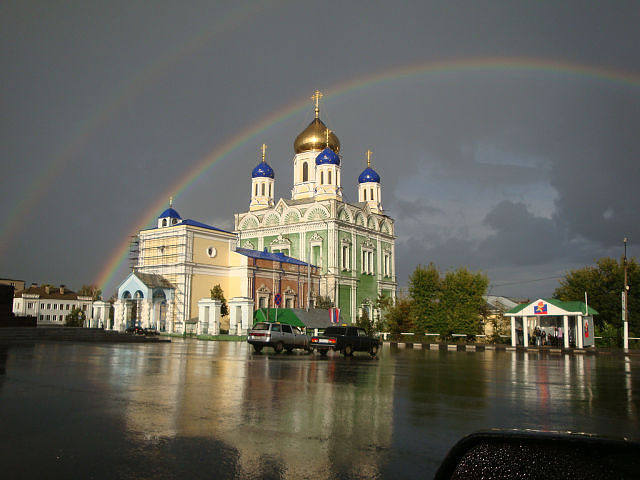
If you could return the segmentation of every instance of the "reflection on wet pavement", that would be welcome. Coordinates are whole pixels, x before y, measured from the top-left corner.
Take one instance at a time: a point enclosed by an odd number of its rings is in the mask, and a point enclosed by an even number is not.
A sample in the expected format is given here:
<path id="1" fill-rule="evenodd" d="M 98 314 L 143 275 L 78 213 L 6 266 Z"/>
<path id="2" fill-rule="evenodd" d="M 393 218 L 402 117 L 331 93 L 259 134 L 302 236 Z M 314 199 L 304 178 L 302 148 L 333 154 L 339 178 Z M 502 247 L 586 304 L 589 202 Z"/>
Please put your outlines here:
<path id="1" fill-rule="evenodd" d="M 383 349 L 377 359 L 362 355 L 348 358 L 293 354 L 252 354 L 245 343 L 177 341 L 170 344 L 100 345 L 53 343 L 9 348 L 0 352 L 0 460 L 12 477 L 123 478 L 423 478 L 431 476 L 450 447 L 463 435 L 477 430 L 497 427 L 581 431 L 640 439 L 638 390 L 640 359 L 636 357 L 552 356 L 535 353 L 495 352 L 457 352 Z"/>

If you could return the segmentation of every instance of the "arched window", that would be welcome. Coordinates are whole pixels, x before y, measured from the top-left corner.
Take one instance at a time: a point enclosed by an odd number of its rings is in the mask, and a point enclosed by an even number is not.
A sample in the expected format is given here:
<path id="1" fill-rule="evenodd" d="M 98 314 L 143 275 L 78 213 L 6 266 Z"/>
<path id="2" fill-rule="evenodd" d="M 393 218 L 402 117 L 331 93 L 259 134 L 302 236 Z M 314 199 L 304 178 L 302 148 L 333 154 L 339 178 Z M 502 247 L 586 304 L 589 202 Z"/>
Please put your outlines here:
<path id="1" fill-rule="evenodd" d="M 265 194 L 265 185 L 266 184 L 262 183 L 261 192 L 262 196 L 266 195 Z"/>
<path id="2" fill-rule="evenodd" d="M 328 184 L 332 184 L 332 176 L 331 171 L 328 171 Z"/>
<path id="3" fill-rule="evenodd" d="M 255 191 L 254 195 L 257 196 L 258 194 L 258 185 L 256 182 L 255 187 Z"/>
<path id="4" fill-rule="evenodd" d="M 323 173 L 325 172 L 321 171 L 320 174 L 320 183 L 321 185 L 324 184 L 324 177 Z"/>
<path id="5" fill-rule="evenodd" d="M 272 186 L 273 185 L 269 184 L 269 197 L 273 196 L 272 195 Z"/>
<path id="6" fill-rule="evenodd" d="M 374 191 L 372 187 L 370 190 L 371 198 L 369 199 L 374 200 Z"/>
<path id="7" fill-rule="evenodd" d="M 167 225 L 167 219 L 163 219 L 162 224 L 163 227 L 166 227 Z"/>
<path id="8" fill-rule="evenodd" d="M 308 166 L 307 162 L 304 162 L 302 166 L 302 180 L 303 182 L 307 182 L 308 180 Z"/>
<path id="9" fill-rule="evenodd" d="M 172 225 L 176 225 L 177 223 L 177 219 L 173 218 L 172 221 Z"/>
<path id="10" fill-rule="evenodd" d="M 366 189 L 363 190 L 364 194 L 364 201 L 367 201 L 367 193 Z"/>

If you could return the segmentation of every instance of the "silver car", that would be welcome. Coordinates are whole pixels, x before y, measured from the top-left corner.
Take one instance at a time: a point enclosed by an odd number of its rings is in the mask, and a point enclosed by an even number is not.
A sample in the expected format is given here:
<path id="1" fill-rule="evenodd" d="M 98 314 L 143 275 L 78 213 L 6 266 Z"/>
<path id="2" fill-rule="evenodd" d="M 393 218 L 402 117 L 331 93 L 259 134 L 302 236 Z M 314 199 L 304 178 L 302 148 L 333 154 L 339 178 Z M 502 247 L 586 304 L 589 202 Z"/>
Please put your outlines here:
<path id="1" fill-rule="evenodd" d="M 255 352 L 260 352 L 265 346 L 272 347 L 277 354 L 286 349 L 289 352 L 296 348 L 298 348 L 310 351 L 310 337 L 297 327 L 287 324 L 260 322 L 255 324 L 248 334 L 247 342 L 253 346 Z"/>

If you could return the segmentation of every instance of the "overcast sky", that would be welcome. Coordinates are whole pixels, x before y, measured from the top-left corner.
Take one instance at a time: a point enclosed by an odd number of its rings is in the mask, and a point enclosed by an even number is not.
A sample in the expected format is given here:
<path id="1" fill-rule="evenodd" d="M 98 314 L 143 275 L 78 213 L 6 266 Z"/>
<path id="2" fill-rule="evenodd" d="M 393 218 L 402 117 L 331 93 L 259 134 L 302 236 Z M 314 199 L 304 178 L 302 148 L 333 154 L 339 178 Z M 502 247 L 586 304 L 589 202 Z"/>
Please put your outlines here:
<path id="1" fill-rule="evenodd" d="M 307 99 L 316 88 L 325 91 L 321 115 L 343 145 L 343 186 L 347 201 L 356 200 L 356 179 L 364 164 L 364 152 L 371 147 L 374 166 L 382 177 L 384 208 L 396 221 L 398 279 L 403 286 L 415 264 L 433 262 L 443 270 L 463 266 L 485 271 L 491 279 L 491 294 L 531 297 L 551 294 L 564 271 L 593 263 L 598 257 L 622 255 L 622 237 L 629 236 L 632 256 L 640 239 L 638 186 L 640 182 L 640 2 L 443 1 L 393 2 L 209 2 L 120 1 L 98 2 L 7 1 L 0 4 L 0 202 L 0 276 L 75 287 L 97 280 L 116 250 L 158 199 L 211 152 L 274 113 Z M 269 144 L 268 159 L 276 173 L 276 196 L 291 197 L 293 140 L 314 116 L 310 106 L 247 139 L 176 197 L 175 208 L 184 216 L 231 229 L 233 213 L 248 210 L 251 168 L 258 162 L 260 144 Z M 424 69 L 408 75 L 392 75 L 403 68 L 445 61 L 458 65 L 486 57 L 534 59 L 577 65 L 605 75 L 592 75 L 565 68 L 495 68 L 495 62 L 482 62 L 478 68 Z M 108 297 L 128 271 L 125 263 L 104 290 Z M 389 79 L 374 84 L 366 80 L 388 71 Z M 335 95 L 350 81 L 356 87 Z M 628 81 L 615 81 L 615 75 L 627 76 Z"/>

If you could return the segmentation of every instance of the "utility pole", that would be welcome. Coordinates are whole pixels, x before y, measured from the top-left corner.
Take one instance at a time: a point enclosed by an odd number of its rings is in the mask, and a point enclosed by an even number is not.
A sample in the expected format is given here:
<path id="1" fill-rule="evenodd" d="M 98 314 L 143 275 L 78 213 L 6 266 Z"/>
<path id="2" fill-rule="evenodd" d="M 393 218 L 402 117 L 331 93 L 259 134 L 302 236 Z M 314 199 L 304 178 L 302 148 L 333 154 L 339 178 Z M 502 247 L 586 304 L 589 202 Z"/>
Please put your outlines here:
<path id="1" fill-rule="evenodd" d="M 624 256 L 623 260 L 624 272 L 624 289 L 622 293 L 622 306 L 623 334 L 623 347 L 625 351 L 628 351 L 629 334 L 628 329 L 628 294 L 629 288 L 628 284 L 627 263 L 627 252 L 626 254 L 628 238 L 627 240 L 626 236 L 623 240 L 624 244 Z"/>

